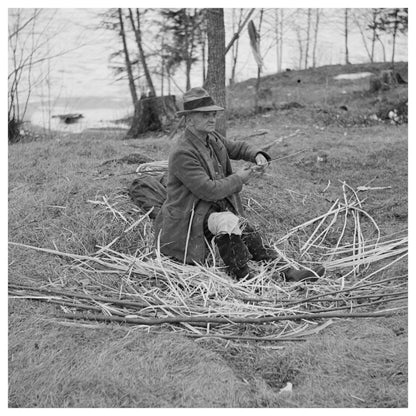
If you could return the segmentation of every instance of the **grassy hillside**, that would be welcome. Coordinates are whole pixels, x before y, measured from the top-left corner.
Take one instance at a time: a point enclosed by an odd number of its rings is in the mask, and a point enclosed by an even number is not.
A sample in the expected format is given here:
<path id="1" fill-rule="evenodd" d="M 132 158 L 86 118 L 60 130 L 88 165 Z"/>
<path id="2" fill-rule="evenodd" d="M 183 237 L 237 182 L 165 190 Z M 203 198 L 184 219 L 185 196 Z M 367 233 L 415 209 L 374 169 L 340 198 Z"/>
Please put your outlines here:
<path id="1" fill-rule="evenodd" d="M 336 80 L 337 76 L 343 74 L 372 73 L 374 77 L 379 77 L 382 71 L 390 69 L 390 64 L 361 64 L 324 66 L 318 68 L 299 71 L 290 71 L 262 77 L 260 84 L 260 90 L 265 90 L 271 93 L 262 103 L 280 108 L 290 103 L 297 103 L 317 110 L 324 107 L 328 109 L 339 109 L 342 105 L 347 106 L 349 111 L 362 116 L 377 112 L 385 106 L 400 101 L 403 97 L 407 98 L 407 93 L 402 94 L 403 88 L 390 90 L 387 94 L 375 94 L 369 93 L 369 84 L 370 76 L 352 81 L 348 80 Z M 228 91 L 228 100 L 232 115 L 249 114 L 254 107 L 254 93 L 257 79 L 253 78 L 236 85 Z M 408 76 L 407 63 L 395 63 L 395 69 L 407 82 Z"/>
<path id="2" fill-rule="evenodd" d="M 58 314 L 72 311 L 73 307 L 10 296 L 9 301 L 9 407 L 235 407 L 407 407 L 408 355 L 408 314 L 402 310 L 386 318 L 335 320 L 330 326 L 300 342 L 275 343 L 187 337 L 166 325 L 149 327 L 61 319 Z M 327 212 L 337 198 L 342 198 L 342 181 L 354 188 L 365 185 L 375 188 L 362 193 L 363 207 L 377 223 L 383 237 L 408 228 L 408 176 L 408 124 L 393 122 L 382 115 L 407 101 L 407 85 L 400 85 L 385 91 L 369 93 L 369 80 L 335 81 L 332 77 L 347 72 L 380 71 L 384 64 L 325 67 L 306 71 L 292 71 L 263 78 L 261 86 L 272 90 L 269 108 L 259 114 L 252 113 L 254 79 L 237 85 L 229 92 L 229 119 L 227 135 L 237 140 L 247 140 L 260 146 L 272 144 L 268 150 L 272 158 L 284 158 L 271 165 L 266 175 L 248 184 L 242 192 L 245 202 L 258 201 L 256 209 L 248 210 L 249 219 L 261 227 L 268 241 L 276 241 L 293 227 Z M 90 255 L 118 238 L 111 249 L 134 255 L 140 242 L 134 233 L 124 234 L 125 224 L 116 213 L 92 202 L 106 200 L 115 201 L 132 217 L 141 215 L 125 197 L 136 165 L 120 161 L 123 157 L 135 153 L 157 160 L 166 159 L 171 145 L 166 134 L 151 134 L 139 139 L 123 140 L 123 132 L 91 130 L 78 135 L 56 133 L 50 136 L 9 146 L 9 241 L 80 255 Z M 122 278 L 116 274 L 105 276 L 97 271 L 75 268 L 72 259 L 9 245 L 9 283 L 92 293 L 103 285 Z M 405 258 L 391 266 L 382 277 L 407 275 L 407 262 Z M 278 393 L 289 381 L 293 386 L 293 393 Z M 396 67 L 407 80 L 407 63 Z M 300 296 L 307 296 L 312 288 L 300 288 Z M 403 306 L 403 300 L 391 304 L 391 308 Z M 123 278 L 133 281 L 142 277 L 131 275 Z M 338 279 L 335 271 L 327 279 Z M 372 306 L 370 310 L 379 310 L 382 306 Z M 300 105 L 284 106 L 292 101 Z M 140 229 L 150 235 L 151 229 Z"/>

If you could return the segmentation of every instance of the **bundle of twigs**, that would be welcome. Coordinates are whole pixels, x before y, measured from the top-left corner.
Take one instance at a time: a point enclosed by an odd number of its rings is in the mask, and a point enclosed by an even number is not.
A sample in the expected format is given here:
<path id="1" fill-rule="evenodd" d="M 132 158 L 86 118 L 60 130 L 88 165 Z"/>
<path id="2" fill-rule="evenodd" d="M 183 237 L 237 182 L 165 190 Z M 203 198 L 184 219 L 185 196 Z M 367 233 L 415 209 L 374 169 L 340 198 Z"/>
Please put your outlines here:
<path id="1" fill-rule="evenodd" d="M 167 172 L 168 166 L 168 162 L 167 160 L 163 160 L 161 161 L 156 161 L 144 163 L 139 165 L 136 170 L 137 173 L 142 174 L 146 173 L 147 174 L 158 174 L 162 173 Z"/>
<path id="2" fill-rule="evenodd" d="M 402 254 L 406 256 L 408 240 L 406 230 L 398 233 L 393 236 L 387 236 L 382 238 L 380 229 L 372 216 L 363 209 L 363 203 L 358 196 L 358 192 L 344 182 L 342 184 L 343 198 L 335 201 L 329 211 L 294 228 L 276 242 L 276 246 L 288 241 L 295 236 L 299 241 L 299 234 L 303 232 L 304 240 L 299 246 L 299 257 L 304 259 L 319 258 L 327 270 L 342 269 L 350 268 L 350 272 L 346 275 L 352 274 L 356 275 L 366 270 L 373 263 Z"/>
<path id="3" fill-rule="evenodd" d="M 328 212 L 293 229 L 273 244 L 283 258 L 296 268 L 298 262 L 285 251 L 285 246 L 296 235 L 300 244 L 299 256 L 310 265 L 323 260 L 328 272 L 314 283 L 287 283 L 280 277 L 281 263 L 251 264 L 258 271 L 254 277 L 236 281 L 232 279 L 223 271 L 214 251 L 210 262 L 202 265 L 184 265 L 163 256 L 158 248 L 126 253 L 113 250 L 114 240 L 91 255 L 79 255 L 14 243 L 13 244 L 70 259 L 69 268 L 81 278 L 80 290 L 65 291 L 59 280 L 38 288 L 15 283 L 9 283 L 9 296 L 43 301 L 59 305 L 63 313 L 59 317 L 100 321 L 112 321 L 146 327 L 162 325 L 195 337 L 217 337 L 229 339 L 252 339 L 270 341 L 299 340 L 324 328 L 338 318 L 365 318 L 385 316 L 406 307 L 407 291 L 407 275 L 389 276 L 385 272 L 407 255 L 407 237 L 397 235 L 383 238 L 376 223 L 364 210 L 358 198 L 346 197 L 347 184 L 343 184 L 344 202 L 336 201 Z M 139 218 L 118 211 L 107 198 L 100 206 L 110 215 L 125 223 L 125 233 L 134 233 L 143 240 L 137 246 L 151 247 L 151 223 L 147 212 Z M 334 233 L 333 226 L 340 217 L 344 225 L 334 247 L 329 247 L 324 238 Z M 368 237 L 368 223 L 372 224 L 376 236 Z M 346 242 L 347 229 L 352 235 L 352 242 Z M 361 222 L 361 218 L 366 218 L 366 228 Z M 335 277 L 330 270 L 338 270 Z M 87 283 L 80 277 L 88 277 Z"/>

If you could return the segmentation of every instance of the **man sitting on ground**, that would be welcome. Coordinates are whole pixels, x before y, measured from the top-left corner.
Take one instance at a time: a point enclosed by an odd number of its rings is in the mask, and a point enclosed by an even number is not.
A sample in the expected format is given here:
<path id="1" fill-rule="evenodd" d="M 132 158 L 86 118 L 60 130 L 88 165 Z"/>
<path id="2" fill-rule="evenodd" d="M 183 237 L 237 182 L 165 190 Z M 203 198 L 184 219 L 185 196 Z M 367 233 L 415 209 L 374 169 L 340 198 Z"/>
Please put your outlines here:
<path id="1" fill-rule="evenodd" d="M 228 140 L 215 131 L 217 111 L 225 110 L 217 105 L 203 88 L 192 88 L 183 95 L 184 110 L 177 113 L 185 116 L 186 127 L 183 135 L 170 152 L 168 166 L 167 197 L 156 220 L 156 239 L 159 239 L 161 253 L 180 261 L 191 264 L 204 262 L 210 252 L 209 243 L 214 240 L 228 273 L 235 278 L 242 279 L 250 274 L 248 261 L 272 261 L 278 258 L 276 251 L 265 246 L 260 235 L 244 218 L 244 213 L 239 194 L 245 184 L 267 166 L 270 156 L 260 149 L 246 143 Z M 315 271 L 287 268 L 281 273 L 286 280 L 297 281 L 322 275 L 325 271 L 322 267 Z M 250 168 L 243 168 L 233 172 L 231 166 L 230 159 L 249 161 L 256 164 Z"/>

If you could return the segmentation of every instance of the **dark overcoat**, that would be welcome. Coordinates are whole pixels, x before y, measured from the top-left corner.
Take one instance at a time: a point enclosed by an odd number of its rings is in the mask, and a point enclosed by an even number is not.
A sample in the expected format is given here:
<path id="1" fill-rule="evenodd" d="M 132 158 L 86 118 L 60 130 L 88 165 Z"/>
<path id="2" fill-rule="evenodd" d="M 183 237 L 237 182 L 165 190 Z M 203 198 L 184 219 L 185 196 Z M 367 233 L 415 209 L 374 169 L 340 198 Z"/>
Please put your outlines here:
<path id="1" fill-rule="evenodd" d="M 219 162 L 221 172 L 216 171 L 215 165 L 205 140 L 201 139 L 186 128 L 184 134 L 170 151 L 168 163 L 167 197 L 155 222 L 155 237 L 162 253 L 183 262 L 186 252 L 186 263 L 203 263 L 209 252 L 204 236 L 203 227 L 204 219 L 213 204 L 217 201 L 227 199 L 232 204 L 239 215 L 244 215 L 239 194 L 243 186 L 240 176 L 232 172 L 230 159 L 241 159 L 255 163 L 255 158 L 258 153 L 264 154 L 266 158 L 271 159 L 268 155 L 260 149 L 241 141 L 232 141 L 225 138 L 216 132 L 210 133 L 210 142 Z"/>

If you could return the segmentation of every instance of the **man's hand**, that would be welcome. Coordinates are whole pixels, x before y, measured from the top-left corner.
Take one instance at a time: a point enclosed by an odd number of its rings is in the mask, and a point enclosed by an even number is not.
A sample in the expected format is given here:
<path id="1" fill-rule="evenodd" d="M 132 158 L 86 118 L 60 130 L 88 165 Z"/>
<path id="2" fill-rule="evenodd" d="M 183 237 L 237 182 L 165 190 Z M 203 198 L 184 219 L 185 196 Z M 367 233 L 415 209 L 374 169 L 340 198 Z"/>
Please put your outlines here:
<path id="1" fill-rule="evenodd" d="M 257 166 L 260 166 L 264 168 L 268 165 L 268 162 L 266 158 L 263 154 L 259 153 L 258 153 L 255 158 L 255 159 Z"/>
<path id="2" fill-rule="evenodd" d="M 245 185 L 249 180 L 253 173 L 251 167 L 245 167 L 247 168 L 240 169 L 235 172 L 242 180 Z"/>
<path id="3" fill-rule="evenodd" d="M 268 166 L 268 162 L 266 158 L 263 154 L 259 153 L 255 156 L 256 165 L 251 165 L 237 171 L 236 172 L 241 178 L 242 179 L 244 184 L 248 182 L 250 178 L 254 177 L 258 177 L 263 173 L 265 168 Z"/>

